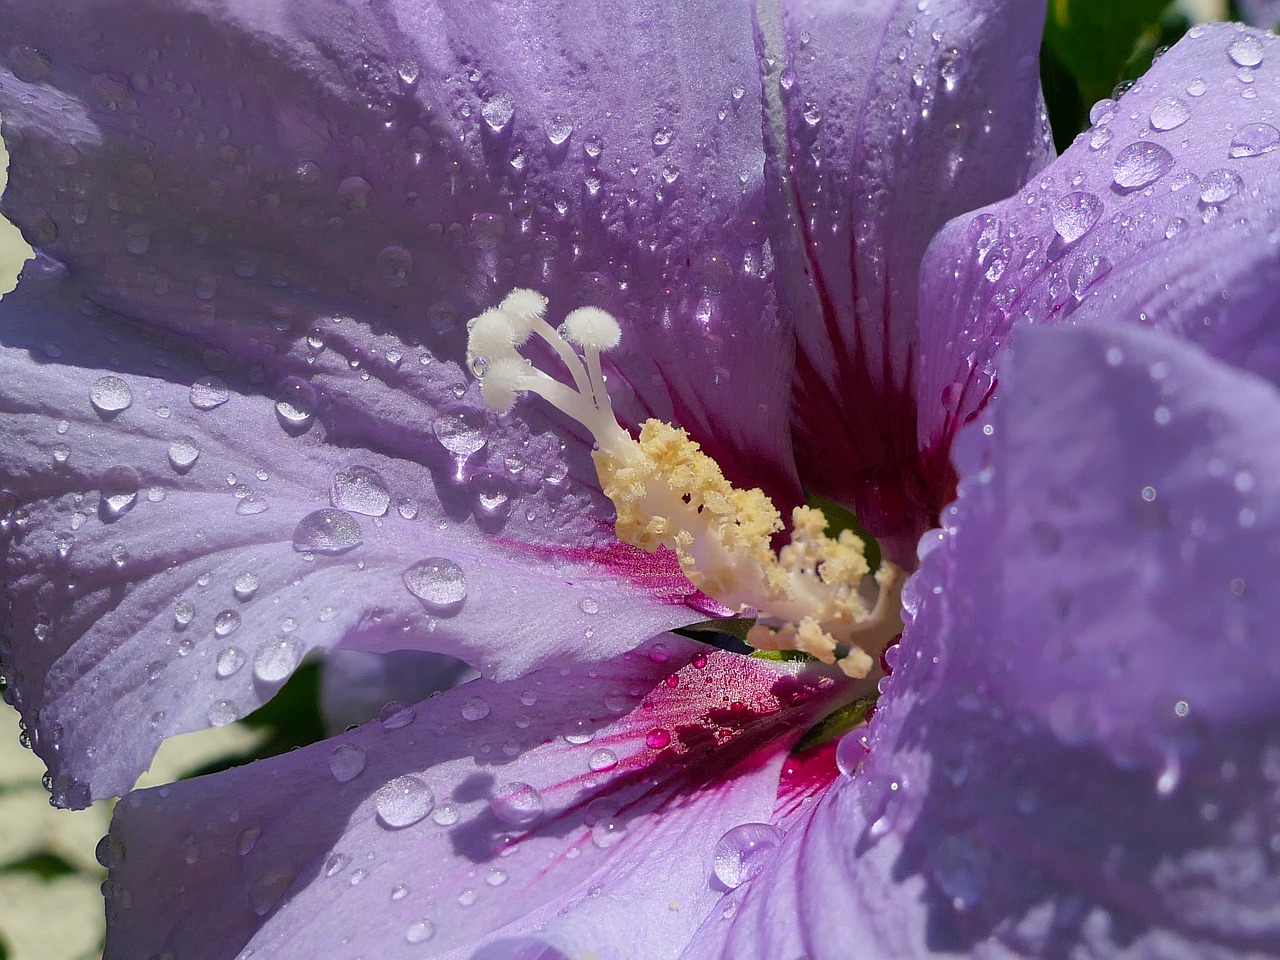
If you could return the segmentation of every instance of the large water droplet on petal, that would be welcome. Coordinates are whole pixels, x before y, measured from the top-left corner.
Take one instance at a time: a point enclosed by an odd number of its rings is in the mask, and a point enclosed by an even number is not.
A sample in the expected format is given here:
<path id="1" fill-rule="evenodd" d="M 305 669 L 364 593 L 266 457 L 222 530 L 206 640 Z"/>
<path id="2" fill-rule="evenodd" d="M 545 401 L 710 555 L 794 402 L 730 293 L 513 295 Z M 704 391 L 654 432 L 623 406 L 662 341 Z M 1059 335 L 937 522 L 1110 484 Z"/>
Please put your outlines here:
<path id="1" fill-rule="evenodd" d="M 1098 220 L 1103 208 L 1103 203 L 1096 195 L 1086 192 L 1072 192 L 1058 199 L 1053 206 L 1052 219 L 1056 231 L 1066 244 L 1073 243 L 1086 233 Z"/>
<path id="2" fill-rule="evenodd" d="M 171 465 L 176 472 L 184 474 L 191 469 L 200 455 L 200 450 L 193 438 L 184 435 L 170 442 L 168 453 L 168 458 Z"/>
<path id="3" fill-rule="evenodd" d="M 132 404 L 132 393 L 126 382 L 118 376 L 111 375 L 98 378 L 92 386 L 90 392 L 90 401 L 95 410 L 104 417 L 111 417 L 125 410 Z"/>
<path id="4" fill-rule="evenodd" d="M 1137 141 L 1126 146 L 1117 154 L 1113 164 L 1113 178 L 1116 185 L 1127 190 L 1136 189 L 1149 185 L 1168 173 L 1174 164 L 1174 159 L 1169 150 L 1158 144 L 1147 141 Z"/>
<path id="5" fill-rule="evenodd" d="M 458 564 L 444 557 L 429 557 L 415 564 L 404 572 L 403 579 L 406 586 L 411 593 L 420 599 L 428 610 L 439 615 L 446 615 L 458 612 L 466 599 L 467 593 L 465 573 Z"/>
<path id="6" fill-rule="evenodd" d="M 307 381 L 297 377 L 288 377 L 281 384 L 276 394 L 275 405 L 276 414 L 282 426 L 291 432 L 302 432 L 310 426 L 317 408 L 318 396 L 314 387 Z"/>
<path id="7" fill-rule="evenodd" d="M 230 397 L 230 392 L 225 382 L 216 376 L 206 376 L 198 379 L 192 384 L 190 392 L 190 402 L 194 408 L 204 411 L 211 410 L 227 402 Z"/>
<path id="8" fill-rule="evenodd" d="M 126 466 L 114 466 L 105 471 L 100 482 L 99 518 L 104 522 L 114 521 L 128 512 L 135 506 L 142 479 L 134 468 Z"/>
<path id="9" fill-rule="evenodd" d="M 355 548 L 363 542 L 361 525 L 353 516 L 341 510 L 327 508 L 311 512 L 300 520 L 293 533 L 293 547 L 300 552 L 339 554 Z"/>
<path id="10" fill-rule="evenodd" d="M 274 683 L 282 681 L 289 677 L 300 661 L 303 651 L 303 644 L 297 637 L 280 635 L 269 639 L 260 646 L 254 656 L 253 668 L 254 676 L 259 680 L 266 683 Z"/>
<path id="11" fill-rule="evenodd" d="M 424 918 L 416 921 L 409 926 L 405 934 L 405 941 L 411 944 L 416 944 L 428 941 L 434 936 L 435 931 L 435 927 L 432 921 Z"/>
<path id="12" fill-rule="evenodd" d="M 384 826 L 396 829 L 413 825 L 428 815 L 434 806 L 434 793 L 424 782 L 415 776 L 404 775 L 390 781 L 376 791 L 373 798 L 378 818 Z"/>
<path id="13" fill-rule="evenodd" d="M 499 787 L 494 793 L 490 803 L 491 809 L 499 821 L 512 826 L 526 826 L 540 817 L 543 811 L 543 800 L 541 794 L 530 784 L 519 782 L 512 782 Z"/>
<path id="14" fill-rule="evenodd" d="M 348 743 L 336 746 L 331 753 L 329 759 L 329 767 L 332 775 L 337 781 L 345 783 L 354 779 L 364 770 L 366 763 L 366 751 L 358 745 Z"/>
<path id="15" fill-rule="evenodd" d="M 378 472 L 368 467 L 356 465 L 339 472 L 334 476 L 331 487 L 331 503 L 337 507 L 367 516 L 378 517 L 385 515 L 390 503 L 390 495 L 386 482 Z"/>
<path id="16" fill-rule="evenodd" d="M 1235 196 L 1242 185 L 1241 178 L 1236 174 L 1223 168 L 1219 168 L 1209 172 L 1201 182 L 1200 198 L 1203 203 L 1210 204 L 1222 203 Z"/>
<path id="17" fill-rule="evenodd" d="M 550 119 L 546 125 L 545 130 L 548 140 L 553 146 L 558 146 L 564 143 L 573 132 L 573 125 L 564 115 L 558 114 Z"/>
<path id="18" fill-rule="evenodd" d="M 243 571 L 236 576 L 233 585 L 233 595 L 241 602 L 247 602 L 255 595 L 260 586 L 260 578 L 251 571 Z"/>
<path id="19" fill-rule="evenodd" d="M 227 678 L 238 672 L 244 665 L 246 661 L 245 653 L 233 646 L 225 649 L 219 654 L 216 663 L 216 674 L 218 678 Z"/>
<path id="20" fill-rule="evenodd" d="M 1165 97 L 1156 101 L 1152 108 L 1150 116 L 1150 124 L 1156 131 L 1169 131 L 1181 126 L 1190 118 L 1190 109 L 1186 102 L 1176 97 Z"/>
<path id="21" fill-rule="evenodd" d="M 486 123 L 495 133 L 500 132 L 510 123 L 515 111 L 515 105 L 511 96 L 503 92 L 495 92 L 481 102 L 481 114 Z"/>
<path id="22" fill-rule="evenodd" d="M 214 633 L 219 637 L 226 637 L 240 627 L 241 617 L 237 611 L 228 609 L 220 611 L 215 617 L 214 624 Z"/>
<path id="23" fill-rule="evenodd" d="M 1256 123 L 1243 126 L 1233 138 L 1230 145 L 1229 156 L 1234 159 L 1255 157 L 1274 151 L 1280 144 L 1280 130 L 1268 123 Z"/>
<path id="24" fill-rule="evenodd" d="M 207 719 L 210 726 L 219 727 L 227 725 L 235 721 L 238 717 L 238 711 L 234 704 L 224 700 L 216 702 L 210 706 L 207 712 Z"/>
<path id="25" fill-rule="evenodd" d="M 717 843 L 714 851 L 713 870 L 718 880 L 730 889 L 734 889 L 758 875 L 771 858 L 782 838 L 781 830 L 767 823 L 745 823 L 732 828 L 723 835 Z"/>
<path id="26" fill-rule="evenodd" d="M 491 711 L 490 705 L 486 699 L 480 696 L 474 696 L 465 701 L 461 709 L 461 713 L 464 719 L 471 721 L 477 721 L 489 715 Z"/>
<path id="27" fill-rule="evenodd" d="M 1229 46 L 1227 52 L 1230 59 L 1237 65 L 1243 67 L 1255 67 L 1261 64 L 1264 57 L 1264 49 L 1260 40 L 1253 35 L 1243 34 L 1235 39 Z"/>

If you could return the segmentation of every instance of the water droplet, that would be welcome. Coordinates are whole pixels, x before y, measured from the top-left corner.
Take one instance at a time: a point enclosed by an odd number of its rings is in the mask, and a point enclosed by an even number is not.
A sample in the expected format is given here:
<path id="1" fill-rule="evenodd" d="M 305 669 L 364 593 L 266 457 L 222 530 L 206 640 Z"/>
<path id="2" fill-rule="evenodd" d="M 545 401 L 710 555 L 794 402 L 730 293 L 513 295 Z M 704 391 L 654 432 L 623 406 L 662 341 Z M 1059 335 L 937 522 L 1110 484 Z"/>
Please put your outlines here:
<path id="1" fill-rule="evenodd" d="M 350 862 L 350 858 L 346 855 L 342 853 L 333 853 L 326 861 L 324 873 L 325 877 L 333 877 L 347 866 Z"/>
<path id="2" fill-rule="evenodd" d="M 184 474 L 190 470 L 197 460 L 201 452 L 194 439 L 188 436 L 184 436 L 171 441 L 168 451 L 168 458 L 171 465 L 176 472 Z"/>
<path id="3" fill-rule="evenodd" d="M 503 92 L 495 92 L 481 102 L 481 115 L 491 130 L 495 132 L 501 132 L 512 120 L 515 110 L 515 105 L 511 96 Z"/>
<path id="4" fill-rule="evenodd" d="M 1274 151 L 1280 144 L 1280 130 L 1268 123 L 1257 123 L 1247 125 L 1239 130 L 1230 143 L 1229 156 L 1234 159 L 1255 157 Z"/>
<path id="5" fill-rule="evenodd" d="M 562 145 L 571 135 L 574 129 L 572 124 L 564 115 L 557 114 L 548 121 L 545 127 L 545 131 L 549 142 L 554 146 Z"/>
<path id="6" fill-rule="evenodd" d="M 95 410 L 106 419 L 127 409 L 132 403 L 132 393 L 126 382 L 118 376 L 110 375 L 96 379 L 90 390 L 90 401 Z"/>
<path id="7" fill-rule="evenodd" d="M 652 136 L 652 142 L 655 153 L 662 153 L 672 142 L 674 135 L 670 127 L 662 126 L 655 130 Z"/>
<path id="8" fill-rule="evenodd" d="M 293 533 L 293 547 L 300 552 L 339 554 L 350 550 L 363 543 L 361 525 L 352 515 L 337 509 L 321 509 L 308 514 L 299 521 Z"/>
<path id="9" fill-rule="evenodd" d="M 1256 67 L 1261 64 L 1264 54 L 1264 49 L 1262 43 L 1257 37 L 1247 34 L 1241 34 L 1229 45 L 1227 53 L 1229 57 L 1237 66 L 1246 67 Z"/>
<path id="10" fill-rule="evenodd" d="M 606 849 L 615 845 L 624 839 L 627 830 L 626 823 L 608 816 L 591 826 L 591 838 L 593 843 L 597 848 Z"/>
<path id="11" fill-rule="evenodd" d="M 224 679 L 233 675 L 239 671 L 245 663 L 247 658 L 241 650 L 233 646 L 220 651 L 216 663 L 216 674 L 218 678 Z"/>
<path id="12" fill-rule="evenodd" d="M 854 776 L 866 755 L 867 751 L 857 732 L 845 735 L 837 744 L 835 759 L 838 770 L 845 776 Z"/>
<path id="13" fill-rule="evenodd" d="M 368 516 L 377 517 L 385 515 L 390 505 L 390 495 L 386 482 L 378 472 L 368 467 L 356 465 L 336 473 L 331 485 L 331 503 L 336 507 Z"/>
<path id="14" fill-rule="evenodd" d="M 314 387 L 307 381 L 297 377 L 288 377 L 281 384 L 275 395 L 275 408 L 278 420 L 288 431 L 302 431 L 309 427 L 315 414 L 318 403 L 318 395 Z"/>
<path id="15" fill-rule="evenodd" d="M 648 656 L 653 663 L 659 664 L 666 663 L 670 657 L 670 651 L 668 645 L 662 642 L 657 642 L 649 649 Z"/>
<path id="16" fill-rule="evenodd" d="M 496 790 L 490 802 L 490 806 L 494 814 L 501 822 L 513 826 L 526 826 L 535 821 L 543 812 L 543 800 L 541 794 L 528 783 L 514 782 L 503 785 Z"/>
<path id="17" fill-rule="evenodd" d="M 671 735 L 665 728 L 654 728 L 647 733 L 646 738 L 646 744 L 650 749 L 659 750 L 663 749 L 669 745 L 671 741 Z"/>
<path id="18" fill-rule="evenodd" d="M 233 594 L 238 601 L 247 602 L 255 595 L 260 586 L 260 578 L 251 571 L 243 571 L 236 576 L 233 585 Z"/>
<path id="19" fill-rule="evenodd" d="M 1114 118 L 1117 105 L 1116 100 L 1109 98 L 1104 98 L 1094 103 L 1089 112 L 1090 123 L 1094 125 L 1106 124 Z"/>
<path id="20" fill-rule="evenodd" d="M 360 176 L 350 176 L 345 178 L 339 183 L 337 191 L 337 198 L 340 205 L 346 209 L 355 212 L 363 210 L 368 207 L 372 194 L 372 187 L 368 181 Z"/>
<path id="21" fill-rule="evenodd" d="M 219 727 L 227 725 L 235 721 L 238 717 L 238 712 L 235 706 L 229 702 L 224 700 L 216 702 L 210 706 L 207 712 L 207 719 L 210 726 Z"/>
<path id="22" fill-rule="evenodd" d="M 1055 230 L 1066 244 L 1073 243 L 1086 233 L 1098 220 L 1103 208 L 1103 203 L 1096 195 L 1085 192 L 1073 192 L 1059 198 L 1053 206 L 1052 217 Z"/>
<path id="23" fill-rule="evenodd" d="M 322 171 L 318 164 L 309 160 L 304 160 L 298 164 L 294 171 L 295 177 L 301 184 L 311 185 L 320 181 L 322 177 Z"/>
<path id="24" fill-rule="evenodd" d="M 115 466 L 105 470 L 100 482 L 100 490 L 99 517 L 104 522 L 111 522 L 126 514 L 135 506 L 142 478 L 134 468 L 126 466 Z"/>
<path id="25" fill-rule="evenodd" d="M 353 743 L 340 744 L 333 749 L 329 758 L 329 766 L 331 774 L 338 782 L 345 783 L 354 779 L 364 770 L 366 763 L 366 754 L 363 748 Z"/>
<path id="26" fill-rule="evenodd" d="M 439 443 L 453 455 L 457 469 L 455 476 L 457 480 L 462 480 L 462 468 L 468 458 L 485 446 L 487 441 L 486 430 L 486 420 L 483 414 L 469 409 L 439 416 L 433 423 L 433 431 Z"/>
<path id="27" fill-rule="evenodd" d="M 95 857 L 101 865 L 109 870 L 113 870 L 121 866 L 125 859 L 125 849 L 123 843 L 115 836 L 109 834 L 102 837 L 95 849 Z"/>
<path id="28" fill-rule="evenodd" d="M 1242 185 L 1242 179 L 1236 174 L 1223 168 L 1219 168 L 1209 172 L 1201 182 L 1200 198 L 1203 203 L 1210 204 L 1223 203 L 1236 195 Z"/>
<path id="29" fill-rule="evenodd" d="M 395 245 L 388 245 L 381 250 L 377 256 L 376 263 L 379 274 L 386 285 L 395 288 L 407 286 L 414 267 L 414 260 L 410 251 L 403 246 Z"/>
<path id="30" fill-rule="evenodd" d="M 176 626 L 180 629 L 184 628 L 191 623 L 195 615 L 195 610 L 194 606 L 191 602 L 184 599 L 180 600 L 176 603 L 174 613 Z"/>
<path id="31" fill-rule="evenodd" d="M 511 511 L 511 489 L 508 481 L 499 473 L 495 471 L 483 470 L 473 475 L 470 481 L 470 485 L 475 495 L 477 508 L 486 518 L 505 518 Z"/>
<path id="32" fill-rule="evenodd" d="M 425 942 L 429 940 L 434 936 L 435 930 L 434 924 L 429 919 L 420 919 L 411 924 L 406 931 L 405 936 L 405 940 L 411 944 L 416 944 Z"/>
<path id="33" fill-rule="evenodd" d="M 1158 144 L 1147 141 L 1138 141 L 1128 145 L 1117 154 L 1113 166 L 1113 180 L 1119 187 L 1130 190 L 1147 186 L 1166 174 L 1174 166 L 1174 159 L 1169 150 Z"/>
<path id="34" fill-rule="evenodd" d="M 427 609 L 439 615 L 448 615 L 456 613 L 460 610 L 467 596 L 466 579 L 465 573 L 458 564 L 444 557 L 429 557 L 415 564 L 406 570 L 403 575 L 404 584 L 412 594 L 421 600 Z"/>
<path id="35" fill-rule="evenodd" d="M 214 376 L 206 376 L 198 379 L 192 384 L 190 392 L 190 404 L 198 410 L 207 411 L 218 407 L 230 400 L 230 393 L 226 384 L 221 378 Z"/>
<path id="36" fill-rule="evenodd" d="M 253 850 L 262 834 L 261 827 L 248 827 L 241 832 L 237 839 L 237 853 L 241 856 L 246 856 Z"/>
<path id="37" fill-rule="evenodd" d="M 458 822 L 460 818 L 460 812 L 456 805 L 451 802 L 445 802 L 435 809 L 432 815 L 433 822 L 441 826 L 450 826 Z"/>
<path id="38" fill-rule="evenodd" d="M 586 597 L 579 602 L 579 608 L 585 613 L 589 615 L 594 615 L 598 613 L 600 608 L 597 600 L 593 597 Z"/>
<path id="39" fill-rule="evenodd" d="M 588 765 L 591 770 L 597 772 L 602 772 L 612 769 L 618 765 L 618 757 L 612 750 L 601 748 L 593 751 L 588 761 Z"/>
<path id="40" fill-rule="evenodd" d="M 416 718 L 416 711 L 414 707 L 401 701 L 393 700 L 384 705 L 379 715 L 379 723 L 384 730 L 393 730 L 402 728 L 414 722 Z"/>
<path id="41" fill-rule="evenodd" d="M 461 709 L 461 714 L 463 718 L 469 721 L 477 721 L 489 715 L 491 711 L 491 707 L 487 700 L 480 696 L 474 696 L 465 701 Z"/>
<path id="42" fill-rule="evenodd" d="M 777 828 L 767 823 L 745 823 L 737 826 L 726 832 L 717 843 L 714 852 L 713 868 L 716 878 L 729 889 L 734 889 L 758 875 L 771 858 L 782 838 L 782 832 Z"/>
<path id="43" fill-rule="evenodd" d="M 275 683 L 287 679 L 299 663 L 303 652 L 303 643 L 295 636 L 276 636 L 263 643 L 254 655 L 253 667 L 254 677 L 265 683 Z"/>
<path id="44" fill-rule="evenodd" d="M 1186 102 L 1176 97 L 1165 97 L 1156 101 L 1152 108 L 1150 116 L 1150 124 L 1157 131 L 1167 131 L 1175 129 L 1183 125 L 1190 117 L 1190 109 Z"/>
<path id="45" fill-rule="evenodd" d="M 232 633 L 240 626 L 241 620 L 240 614 L 233 610 L 228 609 L 220 611 L 215 617 L 214 624 L 214 633 L 219 637 L 225 637 Z"/>
<path id="46" fill-rule="evenodd" d="M 581 718 L 569 720 L 563 737 L 569 744 L 580 745 L 590 742 L 595 736 L 595 730 L 589 721 Z"/>
<path id="47" fill-rule="evenodd" d="M 1201 78 L 1194 78 L 1188 84 L 1186 88 L 1187 93 L 1193 97 L 1202 97 L 1207 91 L 1207 83 Z"/>
<path id="48" fill-rule="evenodd" d="M 393 779 L 377 790 L 373 796 L 378 818 L 384 826 L 395 829 L 410 826 L 420 821 L 430 813 L 434 805 L 434 795 L 430 787 L 416 776 L 404 775 Z"/>
<path id="49" fill-rule="evenodd" d="M 259 916 L 263 916 L 272 910 L 282 897 L 294 880 L 296 875 L 291 871 L 285 870 L 272 870 L 263 875 L 254 885 L 250 895 L 255 913 Z"/>

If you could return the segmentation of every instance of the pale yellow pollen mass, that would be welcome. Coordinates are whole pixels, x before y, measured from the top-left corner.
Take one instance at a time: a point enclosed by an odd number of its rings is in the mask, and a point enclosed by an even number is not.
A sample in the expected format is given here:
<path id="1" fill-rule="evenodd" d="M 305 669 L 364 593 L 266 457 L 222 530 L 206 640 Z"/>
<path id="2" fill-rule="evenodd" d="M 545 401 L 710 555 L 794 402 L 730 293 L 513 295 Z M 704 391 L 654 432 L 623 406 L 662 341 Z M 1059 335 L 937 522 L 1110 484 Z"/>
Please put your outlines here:
<path id="1" fill-rule="evenodd" d="M 868 676 L 880 652 L 900 630 L 902 571 L 886 561 L 871 579 L 863 541 L 847 529 L 834 538 L 827 535 L 827 519 L 821 511 L 804 506 L 793 509 L 791 541 L 775 553 L 771 539 L 785 528 L 780 513 L 761 489 L 737 489 L 685 431 L 658 420 L 646 420 L 636 440 L 615 421 L 601 369 L 600 352 L 617 344 L 609 315 L 594 310 L 572 335 L 582 356 L 530 306 L 546 303 L 530 291 L 515 291 L 498 310 L 518 302 L 523 309 L 509 341 L 493 334 L 506 328 L 488 315 L 474 328 L 468 352 L 501 370 L 502 388 L 481 392 L 497 408 L 507 409 L 519 392 L 535 392 L 589 429 L 599 445 L 593 456 L 602 488 L 617 508 L 616 533 L 621 540 L 651 552 L 664 545 L 674 550 L 687 577 L 696 587 L 731 609 L 760 616 L 746 640 L 758 650 L 797 650 L 825 663 L 836 663 L 851 678 Z M 531 330 L 554 347 L 573 381 L 573 387 L 532 366 L 516 367 L 510 359 L 518 351 L 514 330 Z"/>

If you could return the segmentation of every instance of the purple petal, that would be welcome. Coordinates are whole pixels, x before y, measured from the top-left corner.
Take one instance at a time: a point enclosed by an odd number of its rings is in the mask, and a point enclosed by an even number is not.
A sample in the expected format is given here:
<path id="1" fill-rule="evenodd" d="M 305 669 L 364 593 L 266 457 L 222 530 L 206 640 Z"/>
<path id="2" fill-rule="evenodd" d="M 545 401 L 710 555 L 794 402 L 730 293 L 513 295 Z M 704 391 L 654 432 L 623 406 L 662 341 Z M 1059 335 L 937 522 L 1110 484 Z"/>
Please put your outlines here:
<path id="1" fill-rule="evenodd" d="M 512 957 L 536 942 L 575 955 L 673 957 L 720 895 L 712 882 L 712 852 L 721 834 L 739 823 L 769 819 L 787 746 L 824 707 L 838 685 L 667 636 L 638 652 L 589 668 L 544 671 L 507 685 L 477 680 L 416 706 L 417 719 L 376 724 L 281 757 L 206 778 L 133 794 L 119 805 L 103 857 L 110 862 L 108 958 L 146 956 L 166 951 L 195 960 L 249 951 L 282 959 L 323 955 L 340 943 L 353 954 L 383 955 L 412 948 L 424 956 L 470 957 L 484 943 L 496 941 L 484 956 Z"/>
<path id="2" fill-rule="evenodd" d="M 1246 18 L 1256 26 L 1269 29 L 1274 28 L 1280 21 L 1280 2 L 1276 0 L 1239 0 L 1239 5 Z"/>
<path id="3" fill-rule="evenodd" d="M 651 415 L 682 422 L 735 476 L 795 495 L 787 432 L 790 332 L 774 310 L 765 246 L 759 83 L 749 10 L 735 0 L 609 5 L 577 0 L 490 9 L 467 2 L 381 4 L 373 8 L 241 1 L 217 6 L 129 1 L 49 11 L 29 2 L 6 12 L 0 38 L 12 75 L 0 80 L 0 104 L 14 164 L 6 211 L 41 250 L 70 266 L 76 287 L 102 305 L 159 328 L 183 330 L 240 358 L 266 348 L 286 355 L 312 333 L 338 338 L 343 317 L 425 344 L 436 357 L 462 359 L 466 321 L 516 286 L 535 286 L 551 296 L 553 318 L 587 302 L 607 306 L 625 320 L 627 334 L 615 361 L 619 406 L 632 420 Z"/>
<path id="4" fill-rule="evenodd" d="M 910 622 L 871 732 L 869 755 L 858 774 L 833 787 L 805 829 L 790 832 L 769 875 L 711 917 L 737 912 L 734 921 L 713 923 L 696 938 L 689 957 L 845 957 L 852 942 L 878 956 L 1262 956 L 1280 940 L 1280 876 L 1275 857 L 1280 775 L 1280 667 L 1271 635 L 1280 604 L 1273 577 L 1280 540 L 1280 396 L 1273 387 L 1163 335 L 1128 327 L 1026 332 L 1017 340 L 987 424 L 962 436 L 960 498 L 924 543 Z"/>
<path id="5" fill-rule="evenodd" d="M 55 801 L 75 806 L 129 789 L 163 737 L 240 717 L 269 697 L 310 649 L 432 650 L 463 658 L 492 676 L 511 678 L 547 660 L 612 657 L 661 630 L 706 616 L 682 604 L 693 589 L 649 555 L 631 571 L 605 523 L 601 494 L 575 479 L 590 468 L 584 449 L 566 450 L 576 468 L 551 485 L 506 470 L 480 490 L 505 490 L 511 517 L 505 524 L 476 500 L 476 483 L 453 485 L 453 465 L 433 472 L 411 458 L 335 443 L 322 424 L 299 434 L 293 421 L 236 369 L 213 375 L 186 341 L 145 336 L 132 323 L 57 301 L 59 283 L 26 282 L 5 300 L 0 339 L 0 532 L 5 578 L 3 659 L 15 698 L 55 781 Z M 515 432 L 495 438 L 493 456 L 561 457 L 555 437 Z M 388 423 L 430 422 L 432 410 L 412 387 L 380 395 Z M 429 392 L 436 363 L 413 384 Z"/>
<path id="6" fill-rule="evenodd" d="M 1220 291 L 1215 267 L 1238 280 L 1269 255 L 1255 237 L 1270 222 L 1280 179 L 1280 128 L 1273 115 L 1280 101 L 1280 40 L 1239 25 L 1211 24 L 1195 27 L 1117 102 L 1103 101 L 1094 107 L 1095 126 L 1017 197 L 949 223 L 931 247 L 922 270 L 922 352 L 919 384 L 920 444 L 924 450 L 946 451 L 956 430 L 979 410 L 992 392 L 999 354 L 1013 324 L 1021 318 L 1034 323 L 1059 322 L 1068 317 L 1135 320 L 1174 329 L 1220 314 L 1220 305 L 1199 298 L 1197 281 Z M 1207 252 L 1190 277 L 1178 274 Z M 1207 313 L 1192 318 L 1197 301 Z M 1082 300 L 1094 305 L 1075 314 Z"/>
<path id="7" fill-rule="evenodd" d="M 860 519 L 877 535 L 904 537 L 907 550 L 950 496 L 946 462 L 920 463 L 913 441 L 916 415 L 912 386 L 919 362 L 916 289 L 920 260 L 932 235 L 949 217 L 1010 194 L 1050 157 L 1035 60 L 1044 18 L 1043 3 L 961 1 L 921 5 L 909 0 L 836 4 L 799 0 L 785 4 L 780 25 L 760 12 L 763 52 L 775 60 L 769 79 L 784 112 L 775 122 L 777 141 L 767 169 L 775 206 L 773 238 L 786 305 L 799 331 L 797 441 L 801 472 L 808 489 L 854 506 Z"/>

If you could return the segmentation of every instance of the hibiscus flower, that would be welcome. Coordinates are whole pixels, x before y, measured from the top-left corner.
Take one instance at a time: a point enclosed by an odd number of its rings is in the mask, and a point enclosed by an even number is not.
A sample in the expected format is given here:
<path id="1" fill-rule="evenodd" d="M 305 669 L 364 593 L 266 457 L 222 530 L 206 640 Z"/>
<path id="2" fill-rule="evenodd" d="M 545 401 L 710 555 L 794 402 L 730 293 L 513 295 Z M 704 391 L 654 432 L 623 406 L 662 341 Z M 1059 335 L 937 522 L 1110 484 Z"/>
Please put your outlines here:
<path id="1" fill-rule="evenodd" d="M 435 651 L 468 660 L 484 677 L 287 756 L 124 797 L 104 843 L 110 957 L 767 958 L 972 955 L 1250 956 L 1275 952 L 1280 751 L 1274 730 L 1280 667 L 1265 634 L 1275 620 L 1280 424 L 1275 308 L 1277 41 L 1245 27 L 1197 27 L 1052 165 L 1035 64 L 1044 9 L 1018 0 L 758 4 L 592 5 L 132 3 L 54 11 L 16 3 L 1 19 L 0 109 L 14 163 L 4 208 L 38 250 L 0 318 L 5 677 L 61 806 L 126 793 L 164 736 L 233 720 L 271 696 L 310 650 Z M 745 607 L 762 616 L 749 640 L 812 655 L 773 662 L 663 632 Z M 828 537 L 802 490 L 852 508 L 886 551 L 874 584 L 856 537 Z M 872 726 L 793 754 L 851 719 L 878 683 L 883 695 Z M 779 546 L 771 509 L 792 519 L 793 544 Z"/>

